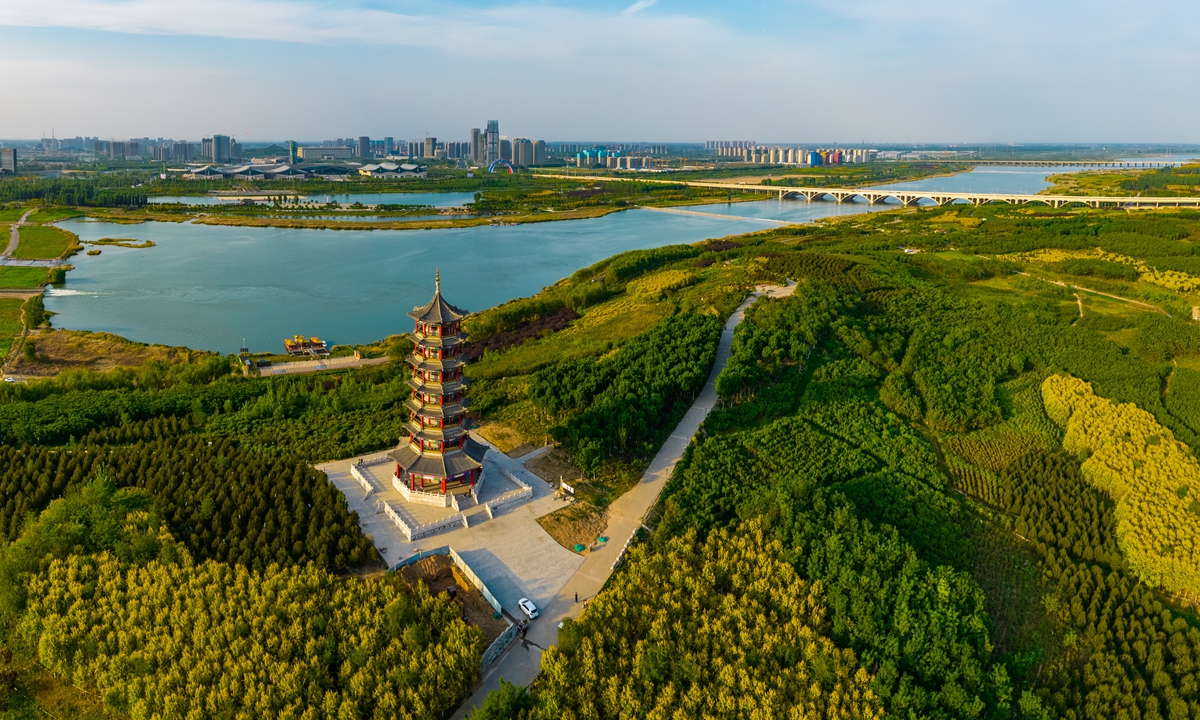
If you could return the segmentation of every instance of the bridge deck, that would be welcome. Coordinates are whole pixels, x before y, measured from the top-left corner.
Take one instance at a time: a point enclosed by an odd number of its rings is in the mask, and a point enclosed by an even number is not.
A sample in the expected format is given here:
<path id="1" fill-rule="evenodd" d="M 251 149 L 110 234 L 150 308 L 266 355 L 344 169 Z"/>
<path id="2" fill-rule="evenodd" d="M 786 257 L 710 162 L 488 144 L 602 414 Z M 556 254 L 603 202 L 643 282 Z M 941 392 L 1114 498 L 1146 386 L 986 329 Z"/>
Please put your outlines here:
<path id="1" fill-rule="evenodd" d="M 1178 207 L 1200 207 L 1200 197 L 1094 196 L 928 191 L 890 189 L 813 187 L 758 185 L 709 181 L 692 181 L 629 177 L 552 174 L 538 174 L 539 177 L 609 182 L 632 181 L 774 194 L 781 198 L 791 195 L 801 196 L 810 201 L 829 196 L 840 202 L 852 201 L 860 197 L 872 205 L 892 198 L 907 206 L 915 204 L 921 200 L 928 200 L 939 205 L 960 201 L 976 204 L 995 202 L 1011 204 L 1043 203 L 1055 207 L 1073 204 L 1081 204 L 1093 207 L 1141 208 Z"/>

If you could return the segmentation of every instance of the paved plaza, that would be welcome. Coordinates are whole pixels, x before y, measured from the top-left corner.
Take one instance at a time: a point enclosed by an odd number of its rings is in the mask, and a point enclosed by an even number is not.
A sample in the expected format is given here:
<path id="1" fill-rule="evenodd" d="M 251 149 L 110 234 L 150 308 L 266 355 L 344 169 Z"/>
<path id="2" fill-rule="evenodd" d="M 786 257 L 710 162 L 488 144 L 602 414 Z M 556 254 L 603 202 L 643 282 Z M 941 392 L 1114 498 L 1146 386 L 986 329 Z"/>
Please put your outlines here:
<path id="1" fill-rule="evenodd" d="M 358 458 L 318 465 L 347 498 L 350 509 L 358 513 L 363 532 L 369 535 L 389 566 L 422 551 L 448 545 L 458 552 L 484 582 L 504 608 L 518 616 L 516 601 L 526 596 L 543 608 L 580 567 L 584 558 L 560 546 L 537 522 L 537 518 L 564 507 L 565 501 L 555 499 L 552 487 L 524 467 L 523 462 L 507 457 L 478 435 L 472 436 L 489 449 L 484 460 L 484 482 L 479 501 L 487 502 L 519 487 L 500 474 L 502 468 L 533 488 L 533 497 L 522 504 L 500 508 L 490 520 L 483 507 L 466 498 L 462 508 L 469 525 L 408 542 L 396 526 L 377 506 L 380 501 L 388 502 L 398 513 L 423 525 L 457 514 L 452 508 L 440 508 L 405 502 L 390 482 L 394 464 L 388 463 L 361 468 L 377 491 L 367 498 L 363 487 L 350 475 L 350 467 Z"/>

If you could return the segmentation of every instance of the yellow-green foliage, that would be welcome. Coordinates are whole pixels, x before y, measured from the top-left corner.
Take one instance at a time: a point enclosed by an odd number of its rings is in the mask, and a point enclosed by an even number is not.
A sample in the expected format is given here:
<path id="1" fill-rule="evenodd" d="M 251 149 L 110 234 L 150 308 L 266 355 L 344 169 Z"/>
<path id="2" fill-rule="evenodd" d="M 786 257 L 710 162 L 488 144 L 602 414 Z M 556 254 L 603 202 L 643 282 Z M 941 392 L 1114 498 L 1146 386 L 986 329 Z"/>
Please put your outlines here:
<path id="1" fill-rule="evenodd" d="M 1058 445 L 1060 433 L 1056 427 L 1048 421 L 1043 412 L 1039 386 L 1034 376 L 1024 376 L 1001 387 L 1007 398 L 1011 415 L 1002 423 L 945 440 L 945 449 L 982 469 L 996 473 L 1003 471 L 1019 458 L 1034 450 L 1048 450 Z"/>
<path id="2" fill-rule="evenodd" d="M 45 667 L 81 687 L 96 686 L 108 706 L 135 719 L 184 718 L 397 718 L 433 720 L 447 716 L 476 678 L 482 647 L 481 633 L 463 622 L 456 606 L 431 596 L 422 584 L 412 593 L 396 590 L 389 583 L 359 579 L 340 579 L 312 565 L 258 573 L 212 561 L 194 565 L 184 552 L 181 563 L 153 561 L 143 566 L 127 564 L 107 552 L 58 560 L 30 582 L 27 612 L 19 627 Z"/>
<path id="3" fill-rule="evenodd" d="M 695 273 L 683 270 L 673 269 L 652 274 L 630 282 L 626 290 L 636 295 L 656 300 L 664 298 L 671 292 L 693 284 L 697 279 Z"/>
<path id="4" fill-rule="evenodd" d="M 1146 581 L 1193 596 L 1200 595 L 1200 515 L 1190 508 L 1200 508 L 1200 466 L 1184 444 L 1177 441 L 1171 431 L 1159 425 L 1153 415 L 1128 403 L 1117 404 L 1095 395 L 1090 384 L 1074 377 L 1057 375 L 1046 378 L 1041 389 L 1048 417 L 1067 430 L 1062 444 L 1067 451 L 1089 454 L 1082 467 L 1085 478 L 1115 499 L 1118 542 L 1132 570 Z"/>
<path id="5" fill-rule="evenodd" d="M 1169 270 L 1159 270 L 1150 266 L 1143 260 L 1116 253 L 1107 252 L 1100 249 L 1085 250 L 1040 249 L 1032 251 L 998 256 L 1002 260 L 1007 260 L 1021 264 L 1033 262 L 1040 263 L 1052 263 L 1078 259 L 1097 259 L 1129 265 L 1137 270 L 1140 279 L 1150 284 L 1174 291 L 1184 293 L 1200 292 L 1200 279 L 1179 271 Z"/>
<path id="6" fill-rule="evenodd" d="M 930 219 L 930 223 L 941 224 L 959 224 L 966 229 L 973 229 L 979 227 L 982 223 L 982 219 L 980 218 L 959 215 L 954 213 L 946 213 Z"/>
<path id="7" fill-rule="evenodd" d="M 784 548 L 753 523 L 745 533 L 716 530 L 701 544 L 693 533 L 673 539 L 662 553 L 635 552 L 628 569 L 618 574 L 577 623 L 569 621 L 559 635 L 559 643 L 545 652 L 534 693 L 539 703 L 536 718 L 796 718 L 879 718 L 883 714 L 868 671 L 859 665 L 853 650 L 839 648 L 829 639 L 824 590 L 820 582 L 806 583 L 783 558 Z"/>

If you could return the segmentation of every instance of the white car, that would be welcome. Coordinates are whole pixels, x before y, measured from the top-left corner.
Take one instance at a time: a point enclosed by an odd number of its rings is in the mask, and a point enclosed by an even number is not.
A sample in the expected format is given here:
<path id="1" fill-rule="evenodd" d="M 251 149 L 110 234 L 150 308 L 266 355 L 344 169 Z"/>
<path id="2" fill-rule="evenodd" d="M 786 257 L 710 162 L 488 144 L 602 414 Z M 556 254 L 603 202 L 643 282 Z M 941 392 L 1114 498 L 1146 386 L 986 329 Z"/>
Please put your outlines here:
<path id="1" fill-rule="evenodd" d="M 3 382 L 10 383 L 15 383 L 15 378 L 11 377 L 5 377 Z"/>
<path id="2" fill-rule="evenodd" d="M 527 598 L 522 598 L 518 601 L 518 605 L 523 613 L 531 620 L 537 618 L 539 614 L 539 611 L 535 605 Z"/>

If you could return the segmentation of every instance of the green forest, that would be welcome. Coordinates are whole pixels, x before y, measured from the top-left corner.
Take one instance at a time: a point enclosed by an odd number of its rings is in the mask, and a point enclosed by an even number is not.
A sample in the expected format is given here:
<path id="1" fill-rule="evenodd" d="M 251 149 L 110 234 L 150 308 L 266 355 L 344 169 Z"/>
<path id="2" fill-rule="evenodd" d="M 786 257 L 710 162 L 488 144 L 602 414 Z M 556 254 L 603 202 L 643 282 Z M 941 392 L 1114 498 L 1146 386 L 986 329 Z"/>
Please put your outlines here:
<path id="1" fill-rule="evenodd" d="M 1200 718 L 1195 662 L 1200 652 L 1200 621 L 1195 612 L 1195 491 L 1200 328 L 1189 318 L 1200 297 L 1190 285 L 1200 234 L 1200 214 L 1183 212 L 1126 214 L 1069 209 L 1052 212 L 980 207 L 910 211 L 753 234 L 720 254 L 762 281 L 798 281 L 792 297 L 755 302 L 735 334 L 732 358 L 716 382 L 721 399 L 675 472 L 653 521 L 622 567 L 578 621 L 566 623 L 531 689 L 505 687 L 474 718 L 878 716 L 913 718 Z M 547 394 L 556 413 L 572 401 L 554 386 Z M 577 376 L 578 388 L 606 367 L 600 362 Z"/>
<path id="2" fill-rule="evenodd" d="M 723 323 L 757 283 L 797 283 L 789 298 L 754 300 L 733 337 L 732 355 L 716 382 L 720 396 L 623 562 L 578 620 L 565 622 L 530 688 L 505 685 L 473 718 L 731 718 L 806 717 L 1184 720 L 1200 717 L 1200 587 L 1195 531 L 1200 513 L 1200 324 L 1189 319 L 1200 295 L 1200 212 L 947 206 L 886 212 L 614 256 L 544 290 L 469 317 L 471 418 L 538 444 L 548 437 L 586 474 L 580 488 L 600 507 L 637 477 L 686 411 L 712 368 Z M 397 442 L 410 392 L 402 362 L 305 376 L 242 378 L 226 358 L 198 355 L 191 360 L 0 386 L 0 709 L 8 717 L 132 717 L 447 718 L 477 683 L 483 635 L 443 598 L 386 571 L 344 499 L 312 465 L 380 450 Z"/>

